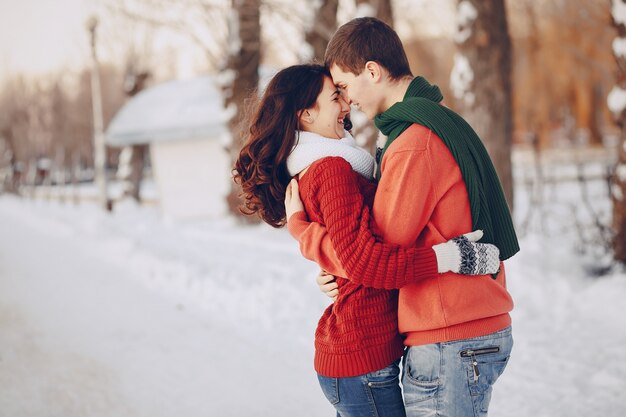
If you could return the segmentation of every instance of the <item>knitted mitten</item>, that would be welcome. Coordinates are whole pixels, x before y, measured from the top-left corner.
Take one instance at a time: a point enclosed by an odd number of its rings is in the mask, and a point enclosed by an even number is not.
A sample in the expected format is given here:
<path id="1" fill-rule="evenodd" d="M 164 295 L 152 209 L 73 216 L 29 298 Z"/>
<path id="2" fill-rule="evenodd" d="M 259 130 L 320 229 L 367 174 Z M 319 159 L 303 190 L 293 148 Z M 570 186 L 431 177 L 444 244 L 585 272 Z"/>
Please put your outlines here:
<path id="1" fill-rule="evenodd" d="M 450 271 L 464 275 L 475 275 L 496 274 L 499 270 L 500 265 L 499 250 L 495 245 L 476 242 L 483 236 L 482 230 L 478 230 L 452 239 L 444 243 L 432 246 L 437 258 L 439 274 Z"/>

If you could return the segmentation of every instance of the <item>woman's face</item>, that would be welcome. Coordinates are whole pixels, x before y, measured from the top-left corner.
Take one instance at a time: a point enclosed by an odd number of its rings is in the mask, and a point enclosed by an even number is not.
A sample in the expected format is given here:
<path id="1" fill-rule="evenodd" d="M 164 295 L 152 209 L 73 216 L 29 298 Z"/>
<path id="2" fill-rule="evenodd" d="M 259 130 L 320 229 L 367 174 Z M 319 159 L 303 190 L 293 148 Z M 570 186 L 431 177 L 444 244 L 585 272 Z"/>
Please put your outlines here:
<path id="1" fill-rule="evenodd" d="M 303 117 L 304 130 L 319 134 L 328 138 L 339 139 L 344 137 L 344 119 L 350 111 L 350 108 L 346 101 L 342 98 L 338 90 L 329 77 L 325 77 L 323 88 L 317 98 L 316 105 L 312 108 L 307 110 L 308 114 Z"/>

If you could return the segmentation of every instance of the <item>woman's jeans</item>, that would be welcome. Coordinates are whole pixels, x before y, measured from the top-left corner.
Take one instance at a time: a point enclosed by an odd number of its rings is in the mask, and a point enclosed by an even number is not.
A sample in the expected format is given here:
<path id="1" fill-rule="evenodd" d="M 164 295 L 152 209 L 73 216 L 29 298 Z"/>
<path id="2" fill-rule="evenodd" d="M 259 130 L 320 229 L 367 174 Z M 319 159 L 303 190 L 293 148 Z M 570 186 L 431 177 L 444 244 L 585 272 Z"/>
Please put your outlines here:
<path id="1" fill-rule="evenodd" d="M 337 411 L 337 416 L 344 417 L 402 417 L 406 415 L 403 401 L 401 388 L 399 384 L 399 360 L 387 367 L 377 371 L 355 377 L 341 378 L 331 378 L 317 375 L 324 394 Z"/>
<path id="2" fill-rule="evenodd" d="M 403 375 L 402 380 L 407 416 L 476 417 L 487 415 L 493 385 L 506 367 L 513 345 L 511 328 L 508 327 L 500 331 L 484 336 L 456 341 L 409 347 L 405 352 L 403 366 Z"/>

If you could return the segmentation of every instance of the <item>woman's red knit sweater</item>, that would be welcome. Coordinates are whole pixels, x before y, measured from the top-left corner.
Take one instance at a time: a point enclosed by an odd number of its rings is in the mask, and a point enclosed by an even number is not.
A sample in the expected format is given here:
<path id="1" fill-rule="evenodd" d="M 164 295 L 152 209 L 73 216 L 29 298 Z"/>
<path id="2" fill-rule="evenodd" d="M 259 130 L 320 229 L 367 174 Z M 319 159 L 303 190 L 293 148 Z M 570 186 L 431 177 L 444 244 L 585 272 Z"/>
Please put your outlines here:
<path id="1" fill-rule="evenodd" d="M 299 181 L 300 194 L 310 221 L 322 224 L 328 229 L 335 251 L 341 260 L 350 279 L 338 277 L 339 295 L 335 302 L 326 309 L 319 321 L 315 337 L 315 369 L 319 374 L 329 377 L 351 377 L 382 369 L 400 357 L 403 352 L 402 338 L 398 332 L 397 314 L 398 310 L 397 288 L 437 276 L 436 256 L 431 248 L 403 248 L 393 245 L 384 244 L 376 240 L 377 231 L 375 224 L 370 224 L 370 211 L 377 185 L 352 170 L 348 162 L 338 157 L 327 157 L 313 163 Z M 364 254 L 356 260 L 342 254 L 356 253 Z M 292 216 L 307 216 L 301 212 Z"/>

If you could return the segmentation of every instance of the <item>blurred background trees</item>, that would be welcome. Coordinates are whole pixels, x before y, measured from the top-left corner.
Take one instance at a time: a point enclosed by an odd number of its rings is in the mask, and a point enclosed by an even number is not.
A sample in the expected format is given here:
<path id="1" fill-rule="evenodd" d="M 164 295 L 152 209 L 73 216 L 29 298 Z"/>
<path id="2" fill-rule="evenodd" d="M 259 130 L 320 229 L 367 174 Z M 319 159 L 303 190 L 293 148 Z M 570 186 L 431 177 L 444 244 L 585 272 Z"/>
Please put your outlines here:
<path id="1" fill-rule="evenodd" d="M 512 65 L 511 42 L 504 0 L 462 0 L 457 2 L 457 24 L 454 38 L 458 50 L 454 59 L 455 64 L 451 76 L 451 83 L 460 112 L 481 137 L 493 161 L 509 205 L 513 208 L 513 183 L 511 161 L 512 131 L 512 96 L 511 73 Z"/>
<path id="2" fill-rule="evenodd" d="M 612 0 L 612 11 L 611 16 L 613 25 L 616 30 L 616 36 L 612 45 L 613 52 L 617 66 L 616 77 L 616 84 L 611 91 L 608 100 L 609 107 L 614 114 L 620 130 L 617 152 L 617 162 L 613 171 L 611 181 L 611 194 L 613 205 L 613 229 L 615 233 L 613 244 L 614 258 L 626 265 L 626 3 L 622 0 Z"/>
<path id="3" fill-rule="evenodd" d="M 624 56 L 615 56 L 611 46 L 616 35 L 623 37 L 624 25 L 613 21 L 611 12 L 622 0 L 583 0 L 561 1 L 535 0 L 108 0 L 101 0 L 102 9 L 99 47 L 104 50 L 101 77 L 105 126 L 124 102 L 142 88 L 176 78 L 213 73 L 222 85 L 225 106 L 231 109 L 230 142 L 224 144 L 234 159 L 244 134 L 241 123 L 246 101 L 275 71 L 285 66 L 313 59 L 322 60 L 326 43 L 339 25 L 356 16 L 374 15 L 392 25 L 401 36 L 413 71 L 441 87 L 447 105 L 464 115 L 483 138 L 501 177 L 509 203 L 513 205 L 513 175 L 511 156 L 513 149 L 533 149 L 537 162 L 546 150 L 608 149 L 616 162 L 618 149 L 624 167 L 623 122 L 616 126 L 605 100 L 616 82 L 624 89 Z M 36 77 L 10 73 L 0 80 L 0 181 L 5 191 L 18 192 L 20 182 L 41 182 L 50 165 L 70 172 L 73 166 L 94 167 L 89 73 L 86 69 L 64 70 Z M 625 242 L 623 198 L 616 198 L 613 192 L 615 242 Z M 377 131 L 366 120 L 355 120 L 355 132 L 360 144 L 372 144 Z M 624 189 L 625 174 L 613 165 L 613 189 Z M 118 152 L 109 148 L 108 164 L 112 172 L 118 166 Z M 229 198 L 231 210 L 236 213 L 236 188 Z M 145 148 L 136 152 L 135 161 L 147 158 Z M 136 85 L 127 89 L 132 78 Z"/>
<path id="4" fill-rule="evenodd" d="M 228 83 L 243 84 L 242 91 L 250 92 L 258 84 L 258 66 L 274 69 L 305 59 L 322 59 L 325 44 L 338 25 L 357 15 L 375 15 L 396 27 L 405 44 L 414 72 L 424 75 L 443 89 L 447 104 L 473 118 L 460 102 L 455 100 L 450 88 L 450 76 L 457 50 L 470 57 L 485 42 L 504 42 L 502 51 L 511 55 L 512 115 L 513 143 L 527 143 L 537 140 L 543 147 L 574 141 L 598 144 L 616 131 L 604 100 L 613 84 L 615 64 L 610 47 L 614 34 L 607 0 L 559 2 L 536 0 L 507 1 L 496 15 L 479 14 L 480 19 L 490 23 L 472 32 L 476 38 L 465 46 L 455 46 L 454 39 L 458 24 L 455 20 L 456 4 L 472 4 L 476 10 L 491 3 L 483 0 L 468 1 L 348 0 L 322 0 L 299 4 L 282 0 L 241 1 L 106 0 L 109 29 L 102 27 L 103 47 L 108 48 L 110 58 L 103 69 L 117 74 L 103 74 L 104 84 L 113 76 L 117 85 L 105 89 L 105 111 L 110 117 L 123 100 L 123 74 L 129 51 L 147 51 L 140 70 L 153 73 L 152 84 L 192 73 L 225 73 L 224 68 L 241 65 L 236 77 L 224 77 Z M 81 73 L 42 76 L 38 79 L 4 80 L 3 96 L 22 95 L 22 108 L 28 92 L 39 95 L 56 83 L 61 95 L 81 95 L 89 101 L 90 91 L 73 87 L 80 83 Z M 181 70 L 179 56 L 190 52 L 162 46 L 158 53 L 154 51 L 164 31 L 189 39 L 196 47 L 194 69 Z M 86 159 L 90 155 L 85 126 L 89 121 L 77 115 L 76 119 L 57 122 L 56 128 L 69 130 L 63 137 L 80 136 Z M 26 141 L 34 141 L 38 144 L 27 148 L 46 153 L 52 152 L 48 138 L 28 133 Z M 492 65 L 488 51 L 495 50 L 490 43 L 474 63 L 489 69 Z M 26 119 L 3 116 L 3 128 L 14 131 Z M 474 86 L 496 89 L 485 73 L 476 75 Z M 497 15 L 510 27 L 497 33 L 487 34 L 484 29 L 495 28 Z M 258 24 L 234 24 L 233 18 L 235 9 L 237 18 L 248 19 L 258 11 Z M 226 86 L 226 101 L 239 102 L 243 98 L 229 95 L 240 87 Z M 2 109 L 14 108 L 19 113 L 20 104 L 7 97 Z M 140 28 L 149 27 L 153 35 L 137 40 Z M 250 33 L 241 45 L 255 46 L 256 50 L 235 48 L 244 34 Z M 29 129 L 37 129 L 32 107 L 28 119 Z M 77 146 L 69 139 L 67 146 Z M 477 105 L 486 99 L 478 98 Z"/>

